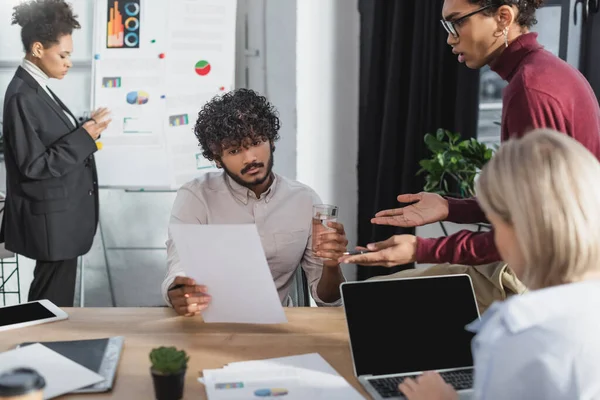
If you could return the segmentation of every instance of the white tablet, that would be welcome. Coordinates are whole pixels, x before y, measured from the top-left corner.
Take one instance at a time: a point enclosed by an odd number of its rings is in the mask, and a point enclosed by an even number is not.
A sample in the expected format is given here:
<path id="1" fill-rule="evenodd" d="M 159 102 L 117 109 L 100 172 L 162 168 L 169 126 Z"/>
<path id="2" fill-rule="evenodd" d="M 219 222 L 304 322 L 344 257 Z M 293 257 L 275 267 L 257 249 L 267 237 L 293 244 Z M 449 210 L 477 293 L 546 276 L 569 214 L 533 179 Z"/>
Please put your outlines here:
<path id="1" fill-rule="evenodd" d="M 0 331 L 2 331 L 40 324 L 50 322 L 67 319 L 68 315 L 49 300 L 40 300 L 11 306 L 0 307 Z"/>

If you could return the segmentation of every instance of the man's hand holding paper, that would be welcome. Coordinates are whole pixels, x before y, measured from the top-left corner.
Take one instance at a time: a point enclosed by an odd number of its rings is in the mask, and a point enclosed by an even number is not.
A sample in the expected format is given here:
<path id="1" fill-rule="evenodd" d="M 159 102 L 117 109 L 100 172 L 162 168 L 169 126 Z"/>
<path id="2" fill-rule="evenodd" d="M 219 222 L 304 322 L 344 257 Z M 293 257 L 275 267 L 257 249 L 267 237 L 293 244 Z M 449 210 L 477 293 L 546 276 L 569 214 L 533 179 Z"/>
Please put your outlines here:
<path id="1" fill-rule="evenodd" d="M 197 285 L 194 279 L 188 277 L 178 276 L 175 279 L 169 289 L 168 293 L 169 299 L 175 311 L 180 315 L 188 317 L 199 315 L 203 311 L 209 306 L 211 299 L 206 286 L 201 285 Z"/>
<path id="2" fill-rule="evenodd" d="M 231 224 L 210 225 L 188 224 L 172 224 L 170 228 L 175 246 L 180 258 L 181 265 L 187 277 L 178 277 L 174 280 L 185 286 L 171 290 L 174 294 L 169 293 L 169 299 L 175 298 L 177 305 L 173 304 L 181 315 L 195 315 L 202 311 L 204 322 L 237 323 L 261 323 L 270 324 L 287 322 L 264 252 L 256 226 L 252 224 L 235 225 Z M 210 288 L 210 297 L 206 291 Z"/>

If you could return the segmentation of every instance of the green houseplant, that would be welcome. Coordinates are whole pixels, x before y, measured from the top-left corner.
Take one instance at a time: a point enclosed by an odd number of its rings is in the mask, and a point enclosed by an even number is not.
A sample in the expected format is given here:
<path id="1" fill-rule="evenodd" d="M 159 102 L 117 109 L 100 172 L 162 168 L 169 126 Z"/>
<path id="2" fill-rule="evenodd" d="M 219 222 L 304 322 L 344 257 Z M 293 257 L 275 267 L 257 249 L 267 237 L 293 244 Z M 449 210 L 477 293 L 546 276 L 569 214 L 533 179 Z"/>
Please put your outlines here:
<path id="1" fill-rule="evenodd" d="M 443 129 L 438 129 L 435 135 L 427 133 L 424 138 L 425 144 L 432 154 L 429 158 L 420 161 L 421 168 L 416 174 L 425 174 L 425 182 L 424 191 L 437 193 L 441 195 L 465 198 L 474 196 L 475 179 L 480 170 L 491 158 L 493 154 L 493 149 L 473 138 L 462 140 L 460 134 L 451 132 Z"/>
<path id="2" fill-rule="evenodd" d="M 462 198 L 474 197 L 475 193 L 475 179 L 483 167 L 491 158 L 495 150 L 473 138 L 462 140 L 460 134 L 439 128 L 434 135 L 427 132 L 424 138 L 425 144 L 431 153 L 430 157 L 420 161 L 421 168 L 416 175 L 425 174 L 425 182 L 424 191 L 436 193 L 441 195 Z M 477 224 L 479 232 L 482 228 L 489 229 L 488 224 Z M 444 234 L 448 235 L 447 229 L 441 220 L 440 225 Z"/>
<path id="3" fill-rule="evenodd" d="M 187 363 L 189 359 L 185 351 L 176 349 L 175 347 L 162 347 L 152 349 L 149 355 L 151 363 L 151 371 L 155 392 L 155 396 L 157 400 L 178 400 L 183 397 L 184 381 L 187 368 Z"/>

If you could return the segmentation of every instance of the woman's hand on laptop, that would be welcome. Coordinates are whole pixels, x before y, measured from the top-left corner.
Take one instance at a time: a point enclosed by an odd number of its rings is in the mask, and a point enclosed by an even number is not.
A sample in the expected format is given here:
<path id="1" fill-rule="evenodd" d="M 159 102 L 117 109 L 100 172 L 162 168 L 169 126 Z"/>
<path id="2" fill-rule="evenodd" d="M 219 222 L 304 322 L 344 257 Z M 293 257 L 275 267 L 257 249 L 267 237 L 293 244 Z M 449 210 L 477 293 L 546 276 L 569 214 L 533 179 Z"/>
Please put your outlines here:
<path id="1" fill-rule="evenodd" d="M 175 311 L 180 315 L 188 317 L 196 316 L 206 309 L 210 305 L 211 297 L 208 293 L 206 286 L 196 284 L 195 280 L 191 278 L 182 276 L 176 276 L 168 291 L 168 297 Z"/>
<path id="2" fill-rule="evenodd" d="M 455 400 L 459 398 L 458 394 L 451 385 L 445 382 L 443 378 L 436 372 L 426 372 L 415 379 L 407 378 L 399 385 L 399 389 L 408 400 Z"/>
<path id="3" fill-rule="evenodd" d="M 355 264 L 366 266 L 381 266 L 390 267 L 415 262 L 416 260 L 417 238 L 413 235 L 395 235 L 384 241 L 370 244 L 365 248 L 356 248 L 359 250 L 369 250 L 364 254 L 343 256 L 339 260 L 340 263 Z"/>
<path id="4" fill-rule="evenodd" d="M 379 225 L 388 225 L 402 227 L 414 227 L 445 220 L 448 217 L 449 211 L 448 201 L 440 195 L 426 192 L 422 192 L 417 194 L 402 194 L 397 197 L 398 202 L 406 204 L 402 207 L 394 209 L 383 210 L 379 212 L 371 219 L 371 223 Z"/>

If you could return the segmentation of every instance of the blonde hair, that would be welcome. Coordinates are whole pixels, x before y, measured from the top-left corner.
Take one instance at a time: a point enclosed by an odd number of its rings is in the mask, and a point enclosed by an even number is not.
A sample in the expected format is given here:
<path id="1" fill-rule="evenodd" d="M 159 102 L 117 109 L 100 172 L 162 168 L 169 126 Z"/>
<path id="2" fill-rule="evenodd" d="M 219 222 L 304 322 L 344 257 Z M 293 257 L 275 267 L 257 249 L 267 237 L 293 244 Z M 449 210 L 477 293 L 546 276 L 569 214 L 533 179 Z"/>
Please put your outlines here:
<path id="1" fill-rule="evenodd" d="M 484 168 L 478 180 L 476 188 L 479 202 L 486 213 L 491 212 L 513 226 L 525 261 L 523 281 L 529 288 L 536 289 L 558 285 L 574 281 L 590 271 L 600 269 L 600 163 L 584 146 L 564 134 L 545 129 L 532 131 L 521 138 L 507 141 Z"/>

